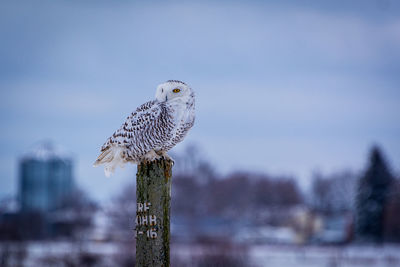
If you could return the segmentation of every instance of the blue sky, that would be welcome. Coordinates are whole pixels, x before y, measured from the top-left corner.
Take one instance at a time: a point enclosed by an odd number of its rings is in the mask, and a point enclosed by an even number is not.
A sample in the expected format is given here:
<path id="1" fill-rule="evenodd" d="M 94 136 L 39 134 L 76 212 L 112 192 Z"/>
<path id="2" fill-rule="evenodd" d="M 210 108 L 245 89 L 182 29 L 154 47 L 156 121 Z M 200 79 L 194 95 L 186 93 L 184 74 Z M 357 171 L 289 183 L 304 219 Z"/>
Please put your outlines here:
<path id="1" fill-rule="evenodd" d="M 197 95 L 197 122 L 186 140 L 172 150 L 181 152 L 188 143 L 198 144 L 208 159 L 223 173 L 239 169 L 249 169 L 275 174 L 294 175 L 304 186 L 309 183 L 313 171 L 319 170 L 325 173 L 347 168 L 358 171 L 365 166 L 368 149 L 374 144 L 381 145 L 395 171 L 400 168 L 400 4 L 396 1 L 224 1 L 217 2 L 159 1 L 3 1 L 0 5 L 0 117 L 2 128 L 0 135 L 0 197 L 16 193 L 18 172 L 18 157 L 40 140 L 52 139 L 75 155 L 75 176 L 79 185 L 97 199 L 105 200 L 120 190 L 121 186 L 135 179 L 133 166 L 118 171 L 112 179 L 106 179 L 100 169 L 91 166 L 106 138 L 121 125 L 128 114 L 139 105 L 153 98 L 157 84 L 169 79 L 183 80 L 193 87 Z"/>

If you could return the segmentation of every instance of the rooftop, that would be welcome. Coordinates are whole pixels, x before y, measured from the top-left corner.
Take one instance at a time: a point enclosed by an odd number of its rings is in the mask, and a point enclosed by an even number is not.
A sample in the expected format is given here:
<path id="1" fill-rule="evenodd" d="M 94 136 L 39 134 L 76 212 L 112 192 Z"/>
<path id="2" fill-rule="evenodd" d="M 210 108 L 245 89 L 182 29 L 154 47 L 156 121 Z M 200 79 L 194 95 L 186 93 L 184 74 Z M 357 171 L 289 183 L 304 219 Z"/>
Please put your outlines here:
<path id="1" fill-rule="evenodd" d="M 50 141 L 41 141 L 35 145 L 28 151 L 23 154 L 22 159 L 23 160 L 28 160 L 32 159 L 36 160 L 45 161 L 52 159 L 61 159 L 63 160 L 71 158 L 69 157 L 71 156 L 57 145 Z"/>

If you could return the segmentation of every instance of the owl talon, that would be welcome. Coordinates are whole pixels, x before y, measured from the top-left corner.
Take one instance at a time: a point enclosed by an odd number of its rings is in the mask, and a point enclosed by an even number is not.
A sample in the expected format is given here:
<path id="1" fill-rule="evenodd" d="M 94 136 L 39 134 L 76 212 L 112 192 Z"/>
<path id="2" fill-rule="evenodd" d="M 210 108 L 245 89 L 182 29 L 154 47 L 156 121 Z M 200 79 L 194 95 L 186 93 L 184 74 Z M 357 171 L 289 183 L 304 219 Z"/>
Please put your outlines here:
<path id="1" fill-rule="evenodd" d="M 162 159 L 167 161 L 171 162 L 172 166 L 176 163 L 175 162 L 171 157 L 166 157 L 162 156 Z"/>
<path id="2" fill-rule="evenodd" d="M 164 159 L 171 162 L 172 164 L 173 166 L 175 162 L 174 161 L 167 153 L 168 152 L 162 151 L 158 151 L 157 154 L 159 155 Z"/>
<path id="3" fill-rule="evenodd" d="M 151 162 L 157 160 L 161 158 L 161 156 L 157 154 L 154 150 L 152 150 L 150 151 L 144 155 L 143 160 L 145 162 Z"/>

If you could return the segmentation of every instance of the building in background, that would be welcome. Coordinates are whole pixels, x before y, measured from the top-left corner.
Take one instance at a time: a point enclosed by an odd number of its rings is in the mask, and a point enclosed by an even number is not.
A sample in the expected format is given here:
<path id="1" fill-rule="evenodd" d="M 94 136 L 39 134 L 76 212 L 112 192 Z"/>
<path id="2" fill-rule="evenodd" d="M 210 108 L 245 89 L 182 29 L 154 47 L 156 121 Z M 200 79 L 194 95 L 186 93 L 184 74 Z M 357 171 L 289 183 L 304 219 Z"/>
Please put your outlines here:
<path id="1" fill-rule="evenodd" d="M 22 157 L 19 161 L 18 197 L 8 199 L 10 200 L 0 202 L 0 240 L 42 240 L 59 238 L 80 240 L 91 236 L 93 231 L 91 226 L 94 213 L 97 209 L 96 204 L 90 200 L 86 194 L 75 185 L 73 177 L 73 159 L 50 142 L 42 142 L 26 153 Z"/>
<path id="2" fill-rule="evenodd" d="M 23 156 L 19 165 L 20 170 L 19 185 L 19 199 L 21 212 L 48 212 L 61 207 L 63 203 L 72 193 L 74 189 L 74 185 L 72 171 L 73 166 L 71 158 L 57 149 L 55 145 L 49 142 L 42 142 L 35 147 Z"/>

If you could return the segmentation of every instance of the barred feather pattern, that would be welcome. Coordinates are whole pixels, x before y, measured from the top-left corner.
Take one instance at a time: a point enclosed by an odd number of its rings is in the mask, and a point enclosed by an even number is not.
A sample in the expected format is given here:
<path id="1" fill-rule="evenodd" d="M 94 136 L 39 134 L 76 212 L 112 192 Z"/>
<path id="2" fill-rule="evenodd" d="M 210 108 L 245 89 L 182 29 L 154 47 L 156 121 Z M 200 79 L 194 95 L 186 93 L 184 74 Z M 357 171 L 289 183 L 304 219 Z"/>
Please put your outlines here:
<path id="1" fill-rule="evenodd" d="M 117 166 L 123 167 L 126 162 L 130 162 L 138 164 L 144 159 L 152 159 L 159 155 L 167 156 L 166 152 L 183 140 L 187 133 L 193 125 L 195 120 L 195 96 L 193 90 L 185 83 L 175 80 L 170 80 L 157 86 L 156 95 L 156 100 L 150 101 L 143 104 L 130 114 L 122 126 L 109 137 L 101 148 L 101 153 L 94 164 L 95 167 L 103 163 L 107 177 L 111 174 Z"/>
<path id="2" fill-rule="evenodd" d="M 138 107 L 136 111 L 131 113 L 127 118 L 125 122 L 104 144 L 101 149 L 102 152 L 108 149 L 112 145 L 117 145 L 123 147 L 122 154 L 122 158 L 126 161 L 139 162 L 144 155 L 152 149 L 159 150 L 165 150 L 165 144 L 172 139 L 172 131 L 175 127 L 171 108 L 164 104 L 154 100 L 146 103 Z"/>
<path id="3" fill-rule="evenodd" d="M 127 118 L 124 124 L 111 136 L 107 140 L 101 149 L 102 152 L 108 149 L 110 146 L 115 145 L 123 147 L 122 158 L 126 161 L 139 162 L 146 153 L 153 149 L 156 151 L 168 151 L 183 139 L 194 123 L 194 113 L 192 118 L 187 119 L 183 118 L 177 122 L 173 116 L 175 112 L 176 107 L 166 103 L 155 100 L 146 103 L 138 107 L 136 111 L 131 113 Z M 187 110 L 194 110 L 194 99 L 186 103 Z"/>

